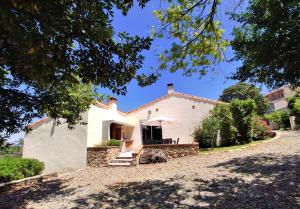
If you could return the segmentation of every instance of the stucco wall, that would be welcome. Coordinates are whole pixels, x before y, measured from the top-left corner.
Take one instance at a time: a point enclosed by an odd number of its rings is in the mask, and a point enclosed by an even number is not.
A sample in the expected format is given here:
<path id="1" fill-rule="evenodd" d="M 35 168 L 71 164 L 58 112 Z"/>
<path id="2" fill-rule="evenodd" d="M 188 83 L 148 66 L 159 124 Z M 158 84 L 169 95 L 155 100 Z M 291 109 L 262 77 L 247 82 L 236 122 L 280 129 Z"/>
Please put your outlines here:
<path id="1" fill-rule="evenodd" d="M 26 135 L 24 140 L 23 157 L 39 159 L 45 163 L 45 173 L 54 172 L 64 172 L 84 168 L 86 167 L 87 143 L 87 127 L 86 122 L 87 118 L 87 114 L 83 114 L 83 121 L 85 123 L 79 124 L 73 129 L 68 129 L 66 124 L 56 125 L 53 120 L 50 119 L 40 125 L 41 126 L 36 127 Z"/>
<path id="2" fill-rule="evenodd" d="M 162 100 L 150 106 L 137 111 L 131 113 L 130 115 L 135 117 L 139 120 L 144 120 L 148 119 L 148 112 L 150 109 L 151 113 L 150 118 L 158 116 L 163 116 L 175 119 L 175 120 L 171 125 L 167 124 L 162 126 L 162 130 L 163 138 L 171 138 L 175 140 L 180 137 L 179 143 L 184 144 L 193 143 L 193 138 L 191 135 L 195 127 L 208 115 L 210 110 L 213 109 L 214 105 L 209 103 L 201 102 L 189 99 L 172 96 Z M 142 144 L 141 139 L 142 139 L 140 126 L 136 126 L 134 130 L 134 140 L 135 138 L 134 146 Z M 193 110 L 193 105 L 195 107 Z"/>
<path id="3" fill-rule="evenodd" d="M 272 102 L 274 109 L 275 110 L 280 110 L 287 109 L 287 107 L 288 103 L 286 102 L 285 98 L 281 98 L 283 99 L 277 100 Z"/>
<path id="4" fill-rule="evenodd" d="M 122 115 L 114 109 L 110 109 L 108 110 L 96 107 L 97 106 L 92 105 L 91 106 L 88 112 L 88 120 L 87 141 L 87 145 L 88 147 L 92 147 L 98 144 L 102 144 L 107 140 L 109 139 L 109 127 L 111 123 L 111 121 L 118 121 L 121 123 L 131 124 L 133 125 L 136 123 L 134 119 L 134 118 Z M 130 137 L 132 136 L 128 136 L 126 137 Z"/>

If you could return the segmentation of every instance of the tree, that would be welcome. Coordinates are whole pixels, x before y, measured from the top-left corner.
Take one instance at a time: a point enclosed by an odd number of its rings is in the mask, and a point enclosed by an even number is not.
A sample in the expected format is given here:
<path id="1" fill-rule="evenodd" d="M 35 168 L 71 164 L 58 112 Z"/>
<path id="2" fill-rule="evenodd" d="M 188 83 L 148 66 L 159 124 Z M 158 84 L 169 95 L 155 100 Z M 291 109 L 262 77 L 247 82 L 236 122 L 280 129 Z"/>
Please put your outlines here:
<path id="1" fill-rule="evenodd" d="M 296 124 L 300 124 L 300 91 L 298 88 L 298 90 L 294 96 L 288 100 L 288 107 L 291 112 L 291 115 L 294 116 L 295 116 L 296 122 L 295 120 Z"/>
<path id="2" fill-rule="evenodd" d="M 253 116 L 255 115 L 255 111 L 256 107 L 254 100 L 250 99 L 243 100 L 235 99 L 233 100 L 232 100 L 230 104 L 230 108 L 235 126 L 238 132 L 238 141 L 241 143 L 248 143 L 252 140 L 253 120 Z"/>
<path id="3" fill-rule="evenodd" d="M 288 100 L 288 107 L 290 110 L 292 115 L 300 114 L 300 90 L 298 90 L 294 96 Z"/>
<path id="4" fill-rule="evenodd" d="M 0 6 L 0 132 L 0 143 L 12 134 L 20 131 L 36 117 L 41 117 L 46 114 L 54 118 L 64 118 L 71 127 L 80 120 L 81 113 L 85 111 L 96 97 L 94 87 L 99 86 L 111 89 L 116 94 L 126 94 L 126 84 L 136 78 L 141 86 L 150 84 L 156 80 L 156 76 L 152 74 L 148 76 L 144 74 L 138 74 L 138 69 L 142 67 L 143 57 L 140 51 L 149 49 L 151 42 L 150 37 L 129 36 L 126 32 L 115 34 L 111 23 L 114 13 L 114 8 L 120 9 L 125 16 L 134 0 L 124 1 L 115 0 L 93 1 L 48 1 L 33 1 L 1 1 Z M 149 0 L 138 0 L 139 5 L 143 7 Z"/>
<path id="5" fill-rule="evenodd" d="M 223 54 L 224 51 L 229 42 L 223 38 L 223 32 L 220 22 L 216 21 L 215 17 L 219 7 L 220 1 L 218 0 L 177 0 L 173 1 L 163 0 L 168 5 L 167 9 L 163 9 L 155 10 L 154 13 L 160 23 L 160 28 L 153 28 L 153 35 L 157 38 L 170 37 L 173 39 L 170 49 L 163 50 L 160 54 L 160 64 L 159 69 L 162 70 L 169 69 L 172 73 L 178 70 L 182 70 L 183 75 L 191 76 L 192 74 L 197 73 L 201 77 L 205 75 L 210 68 L 224 59 Z"/>
<path id="6" fill-rule="evenodd" d="M 264 114 L 269 107 L 269 104 L 267 99 L 261 94 L 261 90 L 258 88 L 252 85 L 250 85 L 246 83 L 240 82 L 223 90 L 223 92 L 219 99 L 222 101 L 230 103 L 233 99 L 238 99 L 242 100 L 247 99 L 252 99 L 255 101 L 257 114 L 262 115 Z"/>
<path id="7" fill-rule="evenodd" d="M 210 115 L 202 120 L 200 125 L 196 127 L 195 128 L 192 135 L 193 135 L 194 139 L 199 142 L 199 146 L 200 148 L 205 147 L 210 147 L 213 149 L 216 143 L 217 134 L 220 127 L 219 126 L 219 122 L 217 118 Z"/>
<path id="8" fill-rule="evenodd" d="M 232 146 L 230 145 L 236 144 L 236 137 L 237 131 L 235 127 L 233 125 L 233 119 L 232 114 L 230 110 L 230 108 L 228 104 L 217 104 L 214 108 L 211 113 L 212 117 L 216 118 L 219 124 L 220 135 L 221 139 L 221 146 Z"/>
<path id="9" fill-rule="evenodd" d="M 243 62 L 241 68 L 240 66 L 231 78 L 243 81 L 260 82 L 272 87 L 278 87 L 288 83 L 294 86 L 300 86 L 300 9 L 299 0 L 250 0 L 246 11 L 241 14 L 233 14 L 232 16 L 240 25 L 233 30 L 234 40 L 230 43 L 235 52 L 235 59 Z"/>

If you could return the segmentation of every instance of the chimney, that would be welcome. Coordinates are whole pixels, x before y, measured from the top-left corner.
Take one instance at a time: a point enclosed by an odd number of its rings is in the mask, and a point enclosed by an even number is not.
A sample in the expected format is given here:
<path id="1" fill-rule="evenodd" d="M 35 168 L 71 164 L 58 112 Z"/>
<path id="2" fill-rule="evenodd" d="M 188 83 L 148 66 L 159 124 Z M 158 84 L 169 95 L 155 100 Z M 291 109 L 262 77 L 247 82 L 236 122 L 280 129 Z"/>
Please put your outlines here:
<path id="1" fill-rule="evenodd" d="M 168 95 L 175 93 L 174 92 L 173 83 L 169 83 L 168 85 L 167 83 L 167 89 Z"/>
<path id="2" fill-rule="evenodd" d="M 112 110 L 117 111 L 117 99 L 113 97 L 110 97 L 108 101 L 109 108 Z"/>

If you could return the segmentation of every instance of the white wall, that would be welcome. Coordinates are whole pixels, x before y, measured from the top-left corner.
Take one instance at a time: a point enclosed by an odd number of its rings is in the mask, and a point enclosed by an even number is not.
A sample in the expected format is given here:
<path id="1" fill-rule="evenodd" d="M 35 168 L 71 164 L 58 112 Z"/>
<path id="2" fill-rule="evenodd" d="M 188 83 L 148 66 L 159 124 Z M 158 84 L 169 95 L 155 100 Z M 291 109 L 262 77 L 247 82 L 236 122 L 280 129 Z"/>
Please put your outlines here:
<path id="1" fill-rule="evenodd" d="M 35 128 L 26 135 L 24 141 L 23 153 L 23 157 L 28 158 L 32 158 L 37 159 L 45 163 L 45 169 L 44 173 L 55 172 L 64 172 L 84 168 L 86 167 L 87 143 L 87 125 L 81 124 L 76 125 L 74 129 L 69 130 L 66 124 L 57 125 L 50 119 L 39 126 Z M 83 122 L 86 122 L 87 114 L 83 114 Z"/>
<path id="2" fill-rule="evenodd" d="M 193 143 L 193 137 L 191 136 L 195 126 L 196 126 L 209 114 L 209 110 L 213 109 L 214 105 L 185 98 L 175 97 L 177 96 L 172 96 L 155 103 L 148 107 L 136 111 L 131 113 L 130 115 L 135 117 L 139 120 L 146 120 L 148 117 L 148 111 L 151 110 L 151 114 L 150 118 L 158 116 L 163 116 L 175 119 L 175 121 L 170 125 L 163 125 L 162 130 L 163 134 L 163 138 L 171 138 L 175 140 L 180 137 L 179 143 Z M 142 143 L 141 131 L 139 126 L 136 126 L 134 130 L 134 137 L 133 137 L 136 141 L 133 145 L 138 145 Z M 191 108 L 195 105 L 195 109 Z M 155 110 L 158 109 L 158 111 Z"/>
<path id="3" fill-rule="evenodd" d="M 114 109 L 110 109 L 108 110 L 97 107 L 93 105 L 92 104 L 88 112 L 88 120 L 87 141 L 87 145 L 88 147 L 92 147 L 96 145 L 97 144 L 102 144 L 107 140 L 109 139 L 109 127 L 111 123 L 110 121 L 112 120 L 117 121 L 121 123 L 126 123 L 134 125 L 136 124 L 136 120 L 134 118 L 125 116 L 126 115 L 121 115 L 119 112 Z"/>

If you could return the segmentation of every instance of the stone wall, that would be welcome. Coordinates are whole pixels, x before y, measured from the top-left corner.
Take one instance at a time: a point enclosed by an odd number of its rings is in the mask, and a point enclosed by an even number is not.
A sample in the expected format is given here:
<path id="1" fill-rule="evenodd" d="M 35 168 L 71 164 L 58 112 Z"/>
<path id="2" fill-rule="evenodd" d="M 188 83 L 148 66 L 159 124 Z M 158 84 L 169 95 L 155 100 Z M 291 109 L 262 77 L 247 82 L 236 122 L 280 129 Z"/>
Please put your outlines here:
<path id="1" fill-rule="evenodd" d="M 107 162 L 115 158 L 119 155 L 120 149 L 120 147 L 118 146 L 105 146 L 103 147 L 88 147 L 87 150 L 87 166 L 92 167 L 100 167 L 104 166 Z"/>
<path id="2" fill-rule="evenodd" d="M 168 159 L 176 158 L 181 157 L 193 155 L 196 155 L 198 151 L 199 147 L 198 143 L 194 143 L 192 144 L 163 144 L 147 145 L 143 145 L 142 152 L 144 152 L 154 150 L 159 150 L 163 151 Z"/>

